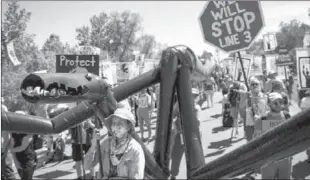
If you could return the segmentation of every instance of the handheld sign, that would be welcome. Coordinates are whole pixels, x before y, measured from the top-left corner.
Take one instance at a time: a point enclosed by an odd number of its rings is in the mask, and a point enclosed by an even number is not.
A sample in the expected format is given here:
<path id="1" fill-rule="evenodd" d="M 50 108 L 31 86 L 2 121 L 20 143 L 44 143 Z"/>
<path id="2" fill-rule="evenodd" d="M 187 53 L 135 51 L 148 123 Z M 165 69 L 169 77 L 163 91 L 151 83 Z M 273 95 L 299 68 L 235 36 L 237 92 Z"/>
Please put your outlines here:
<path id="1" fill-rule="evenodd" d="M 56 55 L 56 72 L 59 73 L 67 73 L 72 72 L 72 73 L 76 72 L 85 73 L 89 72 L 95 74 L 95 75 L 99 75 L 99 55 Z"/>
<path id="2" fill-rule="evenodd" d="M 221 49 L 229 53 L 244 50 L 250 47 L 255 38 L 259 33 L 264 26 L 263 15 L 261 10 L 261 6 L 259 1 L 209 1 L 200 17 L 200 22 L 204 37 L 205 41 L 216 47 Z"/>
<path id="3" fill-rule="evenodd" d="M 128 81 L 129 79 L 129 63 L 125 63 L 127 62 L 123 63 L 117 63 L 116 68 L 117 77 L 117 81 L 118 83 L 122 83 Z"/>
<path id="4" fill-rule="evenodd" d="M 265 132 L 263 131 L 268 131 L 270 129 L 274 128 L 280 124 L 284 122 L 284 120 L 263 120 L 262 123 L 262 131 Z"/>

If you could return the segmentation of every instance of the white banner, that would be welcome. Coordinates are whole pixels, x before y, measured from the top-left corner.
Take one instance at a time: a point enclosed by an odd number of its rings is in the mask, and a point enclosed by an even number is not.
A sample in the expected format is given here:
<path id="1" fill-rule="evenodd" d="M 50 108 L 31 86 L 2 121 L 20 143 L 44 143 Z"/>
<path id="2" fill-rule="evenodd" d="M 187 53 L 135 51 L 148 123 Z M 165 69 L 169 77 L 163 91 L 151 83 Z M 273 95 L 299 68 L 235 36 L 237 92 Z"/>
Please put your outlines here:
<path id="1" fill-rule="evenodd" d="M 263 58 L 262 60 L 262 56 L 254 56 L 251 67 L 251 70 L 249 76 L 252 76 L 263 75 L 263 71 L 262 62 Z"/>
<path id="2" fill-rule="evenodd" d="M 266 59 L 266 71 L 268 75 L 268 72 L 273 71 L 271 70 L 276 71 L 277 67 L 276 64 L 277 54 L 267 54 L 265 55 Z"/>
<path id="3" fill-rule="evenodd" d="M 117 81 L 116 68 L 115 63 L 107 62 L 103 62 L 101 65 L 101 69 L 100 67 L 101 72 L 100 74 L 108 79 L 109 83 L 113 85 L 114 83 L 115 85 Z"/>
<path id="4" fill-rule="evenodd" d="M 130 64 L 126 62 L 122 62 L 124 63 L 117 63 L 116 66 L 117 82 L 118 83 L 122 83 L 128 81 L 130 76 L 129 75 L 129 66 Z"/>
<path id="5" fill-rule="evenodd" d="M 251 70 L 252 62 L 254 58 L 254 56 L 249 54 L 242 54 L 241 56 L 243 64 L 244 70 L 245 71 L 247 80 L 249 79 L 249 77 Z M 244 77 L 242 70 L 242 68 L 240 62 L 239 57 L 237 57 L 235 62 L 234 75 L 234 80 L 242 82 L 245 82 Z"/>
<path id="6" fill-rule="evenodd" d="M 267 52 L 275 50 L 278 45 L 277 44 L 276 34 L 274 33 L 268 33 L 264 35 L 263 34 L 264 46 L 264 51 Z"/>
<path id="7" fill-rule="evenodd" d="M 13 41 L 10 41 L 7 45 L 7 49 L 8 55 L 11 61 L 14 65 L 15 66 L 20 65 L 21 63 L 17 58 L 16 54 L 15 53 Z"/>

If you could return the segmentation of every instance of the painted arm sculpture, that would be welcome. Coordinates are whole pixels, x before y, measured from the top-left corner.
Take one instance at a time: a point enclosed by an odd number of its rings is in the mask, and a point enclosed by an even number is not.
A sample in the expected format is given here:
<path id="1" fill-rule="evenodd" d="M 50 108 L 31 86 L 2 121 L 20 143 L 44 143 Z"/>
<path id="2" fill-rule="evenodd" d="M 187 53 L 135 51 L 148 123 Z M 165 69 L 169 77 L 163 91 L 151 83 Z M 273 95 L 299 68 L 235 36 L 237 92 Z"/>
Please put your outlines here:
<path id="1" fill-rule="evenodd" d="M 34 73 L 27 76 L 23 81 L 21 87 L 21 92 L 24 99 L 31 103 L 47 103 L 45 104 L 81 102 L 80 104 L 73 108 L 53 118 L 48 120 L 40 117 L 28 115 L 22 115 L 9 112 L 2 112 L 2 130 L 32 134 L 50 134 L 59 133 L 69 128 L 73 127 L 87 119 L 95 114 L 103 121 L 109 115 L 113 113 L 116 108 L 118 102 L 143 89 L 159 82 L 160 82 L 160 66 L 153 70 L 143 74 L 135 78 L 112 89 L 110 89 L 107 83 L 101 78 L 89 73 L 84 74 L 56 73 Z M 179 50 L 173 52 L 185 59 L 191 69 L 198 73 L 192 78 L 203 77 L 210 75 L 214 68 L 210 68 L 204 67 L 191 50 L 184 46 L 171 47 Z M 167 173 L 163 172 L 147 149 L 137 135 L 133 137 L 139 141 L 142 145 L 146 158 L 146 172 L 152 172 L 152 176 L 156 178 L 164 178 L 168 177 Z M 163 59 L 167 60 L 167 58 L 161 58 Z"/>

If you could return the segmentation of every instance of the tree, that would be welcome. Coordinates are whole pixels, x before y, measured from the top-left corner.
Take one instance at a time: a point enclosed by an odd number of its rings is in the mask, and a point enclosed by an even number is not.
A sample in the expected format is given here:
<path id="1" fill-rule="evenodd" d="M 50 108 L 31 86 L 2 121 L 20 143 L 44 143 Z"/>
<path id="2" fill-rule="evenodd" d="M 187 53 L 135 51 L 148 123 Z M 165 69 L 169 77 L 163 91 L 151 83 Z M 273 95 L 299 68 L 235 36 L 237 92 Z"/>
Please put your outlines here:
<path id="1" fill-rule="evenodd" d="M 305 35 L 306 32 L 310 30 L 310 26 L 306 24 L 300 22 L 296 20 L 292 20 L 289 22 L 281 22 L 279 26 L 280 30 L 276 35 L 277 39 L 278 45 L 284 45 L 288 50 L 290 55 L 293 60 L 294 64 L 292 68 L 294 71 L 294 73 L 297 73 L 296 64 L 296 60 L 295 62 L 296 57 L 296 53 L 295 48 L 299 47 L 303 47 L 303 39 Z"/>
<path id="2" fill-rule="evenodd" d="M 147 35 L 142 35 L 142 36 L 138 38 L 137 43 L 137 45 L 139 49 L 142 54 L 145 54 L 145 58 L 151 58 L 154 53 L 154 49 L 156 45 L 156 41 L 154 36 L 153 35 L 149 35 L 145 34 Z"/>
<path id="3" fill-rule="evenodd" d="M 76 30 L 77 34 L 76 39 L 80 42 L 79 45 L 90 45 L 91 41 L 90 34 L 90 28 L 86 26 L 82 26 L 84 27 L 78 28 Z"/>
<path id="4" fill-rule="evenodd" d="M 168 44 L 165 44 L 158 42 L 157 41 L 154 47 L 153 52 L 154 52 L 150 58 L 153 59 L 160 60 L 162 55 L 163 50 L 167 49 L 169 47 Z"/>
<path id="5" fill-rule="evenodd" d="M 281 22 L 279 26 L 280 30 L 278 33 L 276 33 L 277 40 L 279 45 L 285 45 L 288 49 L 290 51 L 298 47 L 303 47 L 303 39 L 305 35 L 306 31 L 310 30 L 310 26 L 306 24 L 300 22 L 296 20 L 292 20 L 289 22 Z"/>
<path id="6" fill-rule="evenodd" d="M 77 34 L 76 38 L 82 46 L 85 44 L 98 47 L 109 54 L 109 57 L 114 57 L 120 61 L 125 61 L 125 59 L 129 59 L 129 53 L 132 49 L 135 44 L 136 40 L 136 34 L 141 28 L 141 18 L 139 14 L 128 12 L 130 11 L 125 11 L 121 13 L 117 12 L 113 12 L 109 14 L 109 15 L 103 12 L 90 18 L 90 26 L 85 26 L 76 29 Z"/>
<path id="7" fill-rule="evenodd" d="M 48 63 L 48 70 L 52 72 L 55 72 L 55 68 L 56 56 L 58 54 L 64 54 L 65 50 L 65 47 L 61 41 L 59 36 L 55 34 L 51 34 L 48 39 L 47 39 L 43 45 L 41 50 L 44 55 L 44 56 Z"/>
<path id="8" fill-rule="evenodd" d="M 11 62 L 8 56 L 5 48 L 2 49 L 2 62 L 1 60 L 2 68 L 2 95 L 6 101 L 5 103 L 8 107 L 10 111 L 21 110 L 26 110 L 29 105 L 21 96 L 20 89 L 21 82 L 23 78 L 31 72 L 39 70 L 46 67 L 45 61 L 34 41 L 34 35 L 29 34 L 25 33 L 27 27 L 27 23 L 30 19 L 31 13 L 26 11 L 25 9 L 20 9 L 18 2 L 12 2 L 8 4 L 8 9 L 5 11 L 2 24 L 3 24 L 1 32 L 4 37 L 1 42 L 2 47 L 6 47 L 6 43 L 14 38 L 13 42 L 16 55 L 18 59 L 22 64 L 18 66 L 14 66 Z"/>

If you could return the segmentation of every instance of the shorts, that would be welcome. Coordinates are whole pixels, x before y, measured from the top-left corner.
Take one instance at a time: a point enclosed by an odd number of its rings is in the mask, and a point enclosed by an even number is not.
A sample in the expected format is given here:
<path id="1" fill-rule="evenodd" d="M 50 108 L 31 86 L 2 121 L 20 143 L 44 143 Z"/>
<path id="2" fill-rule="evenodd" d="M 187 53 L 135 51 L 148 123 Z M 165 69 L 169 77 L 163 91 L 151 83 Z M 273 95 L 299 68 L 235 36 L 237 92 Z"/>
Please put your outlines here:
<path id="1" fill-rule="evenodd" d="M 80 161 L 82 160 L 81 147 L 82 145 L 82 149 L 85 155 L 87 153 L 91 146 L 92 145 L 81 144 L 83 145 L 79 144 L 72 144 L 72 159 L 75 161 Z"/>
<path id="2" fill-rule="evenodd" d="M 239 109 L 236 107 L 231 107 L 230 110 L 230 115 L 231 115 L 233 119 L 238 119 Z"/>

